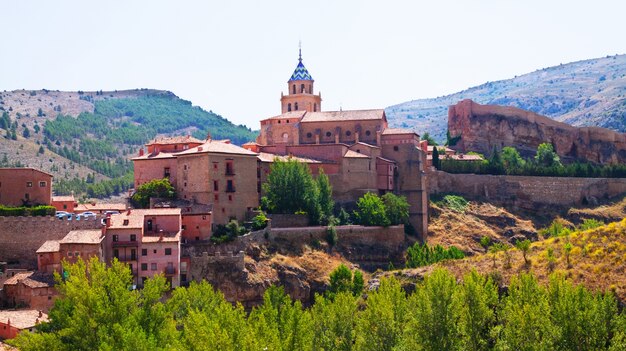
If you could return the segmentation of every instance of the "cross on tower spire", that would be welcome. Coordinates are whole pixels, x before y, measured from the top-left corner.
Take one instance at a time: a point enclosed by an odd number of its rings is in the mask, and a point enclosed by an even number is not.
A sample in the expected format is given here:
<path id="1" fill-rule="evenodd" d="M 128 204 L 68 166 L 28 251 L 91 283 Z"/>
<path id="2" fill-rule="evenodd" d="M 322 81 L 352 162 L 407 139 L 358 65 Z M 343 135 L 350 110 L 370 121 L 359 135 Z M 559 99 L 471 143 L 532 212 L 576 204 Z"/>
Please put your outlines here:
<path id="1" fill-rule="evenodd" d="M 300 63 L 302 61 L 301 48 L 301 39 L 299 42 L 299 59 Z"/>

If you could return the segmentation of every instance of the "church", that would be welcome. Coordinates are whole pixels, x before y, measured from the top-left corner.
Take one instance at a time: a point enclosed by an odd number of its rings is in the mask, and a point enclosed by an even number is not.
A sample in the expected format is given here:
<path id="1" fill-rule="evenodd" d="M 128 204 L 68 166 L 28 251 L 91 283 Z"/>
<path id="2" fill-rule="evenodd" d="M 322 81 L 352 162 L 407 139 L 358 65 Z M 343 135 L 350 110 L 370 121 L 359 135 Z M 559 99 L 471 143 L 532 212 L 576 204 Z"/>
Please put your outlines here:
<path id="1" fill-rule="evenodd" d="M 262 183 L 269 172 L 269 167 L 275 156 L 291 156 L 308 163 L 314 176 L 321 167 L 332 182 L 335 200 L 339 203 L 354 202 L 366 192 L 381 194 L 392 192 L 405 196 L 410 204 L 410 222 L 416 232 L 424 238 L 427 233 L 427 199 L 425 167 L 426 163 L 426 153 L 418 135 L 412 130 L 389 128 L 384 109 L 323 111 L 321 93 L 315 94 L 313 77 L 304 65 L 300 52 L 297 66 L 287 83 L 287 94 L 281 93 L 281 114 L 260 121 L 260 134 L 255 142 L 247 143 L 243 147 L 258 154 L 261 173 L 258 182 Z"/>

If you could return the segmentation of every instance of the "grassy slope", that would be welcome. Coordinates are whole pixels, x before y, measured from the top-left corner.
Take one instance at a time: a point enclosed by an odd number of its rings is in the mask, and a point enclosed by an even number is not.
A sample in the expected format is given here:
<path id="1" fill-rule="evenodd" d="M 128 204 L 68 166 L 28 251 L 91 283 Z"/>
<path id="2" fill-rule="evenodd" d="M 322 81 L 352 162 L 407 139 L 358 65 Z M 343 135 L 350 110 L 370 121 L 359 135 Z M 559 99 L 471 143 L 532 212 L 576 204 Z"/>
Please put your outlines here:
<path id="1" fill-rule="evenodd" d="M 626 55 L 613 56 L 570 63 L 543 69 L 507 80 L 486 83 L 457 93 L 435 98 L 413 100 L 385 108 L 390 125 L 414 129 L 421 134 L 427 131 L 438 140 L 444 141 L 447 128 L 447 107 L 468 98 L 483 104 L 509 105 L 533 111 L 564 122 L 579 126 L 599 126 L 614 129 L 622 132 L 626 131 Z"/>

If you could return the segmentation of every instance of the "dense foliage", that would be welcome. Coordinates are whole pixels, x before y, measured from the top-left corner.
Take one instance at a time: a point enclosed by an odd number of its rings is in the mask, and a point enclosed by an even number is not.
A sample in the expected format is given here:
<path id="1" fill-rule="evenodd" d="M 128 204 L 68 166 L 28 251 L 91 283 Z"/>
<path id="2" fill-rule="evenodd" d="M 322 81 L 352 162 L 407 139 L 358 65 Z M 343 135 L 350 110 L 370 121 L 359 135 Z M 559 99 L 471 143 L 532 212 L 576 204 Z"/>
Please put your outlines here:
<path id="1" fill-rule="evenodd" d="M 284 161 L 276 158 L 270 168 L 270 173 L 267 180 L 263 185 L 265 195 L 262 200 L 262 207 L 270 213 L 280 213 L 284 214 L 307 213 L 312 224 L 327 223 L 331 218 L 334 206 L 332 198 L 332 187 L 327 176 L 321 168 L 316 180 L 312 176 L 310 168 L 306 163 L 291 159 Z"/>
<path id="2" fill-rule="evenodd" d="M 139 208 L 148 208 L 150 204 L 150 198 L 174 199 L 176 196 L 175 190 L 167 177 L 162 179 L 155 179 L 138 186 L 131 198 L 133 205 Z"/>
<path id="3" fill-rule="evenodd" d="M 463 252 L 455 246 L 451 246 L 447 249 L 439 245 L 432 247 L 425 243 L 424 244 L 416 243 L 407 249 L 407 253 L 406 266 L 409 268 L 413 268 L 430 265 L 443 260 L 452 259 L 461 259 L 465 257 Z"/>
<path id="4" fill-rule="evenodd" d="M 572 177 L 587 177 L 596 178 L 600 177 L 611 178 L 626 178 L 626 165 L 622 164 L 610 165 L 599 165 L 578 162 L 567 164 L 562 164 L 558 156 L 554 151 L 551 144 L 544 143 L 540 145 L 534 158 L 526 160 L 521 157 L 515 148 L 506 147 L 501 150 L 494 149 L 491 156 L 488 160 L 467 162 L 459 160 L 447 159 L 440 160 L 440 170 L 450 173 L 468 173 L 502 175 L 537 176 Z"/>
<path id="5" fill-rule="evenodd" d="M 403 224 L 407 223 L 409 215 L 409 205 L 405 196 L 398 196 L 392 193 L 387 193 L 380 197 L 373 193 L 368 192 L 361 197 L 357 202 L 357 209 L 353 214 L 359 224 L 367 226 L 385 226 Z"/>
<path id="6" fill-rule="evenodd" d="M 168 285 L 162 276 L 147 280 L 144 290 L 131 290 L 132 276 L 128 267 L 116 261 L 109 267 L 95 259 L 86 264 L 67 265 L 68 280 L 59 280 L 59 290 L 62 295 L 49 314 L 50 322 L 41 326 L 39 333 L 24 332 L 10 342 L 23 351 L 40 350 L 58 351 L 69 350 L 286 350 L 353 350 L 357 351 L 418 350 L 623 350 L 626 345 L 626 314 L 618 312 L 618 306 L 613 294 L 593 293 L 556 275 L 552 277 L 547 287 L 540 286 L 532 275 L 525 274 L 512 278 L 509 288 L 500 295 L 496 284 L 488 277 L 471 271 L 460 282 L 449 272 L 439 269 L 427 275 L 410 295 L 403 290 L 399 281 L 393 278 L 382 279 L 376 289 L 359 298 L 346 288 L 331 297 L 316 296 L 314 306 L 304 310 L 300 302 L 293 302 L 281 288 L 271 287 L 266 290 L 262 304 L 248 313 L 238 304 L 234 306 L 205 282 L 192 284 L 187 288 L 176 288 L 165 302 L 161 297 Z"/>
<path id="7" fill-rule="evenodd" d="M 54 215 L 56 211 L 54 207 L 50 206 L 42 205 L 30 207 L 26 206 L 14 207 L 0 205 L 0 216 L 49 216 Z"/>
<path id="8" fill-rule="evenodd" d="M 125 174 L 123 177 L 99 181 L 95 181 L 93 176 L 88 176 L 87 179 L 77 178 L 73 178 L 68 180 L 64 179 L 56 179 L 52 186 L 56 195 L 69 195 L 73 193 L 78 197 L 82 195 L 83 196 L 91 198 L 105 198 L 122 193 L 133 187 L 134 183 L 133 172 Z"/>
<path id="9" fill-rule="evenodd" d="M 464 213 L 467 209 L 470 203 L 466 199 L 461 196 L 452 194 L 436 194 L 431 197 L 433 202 L 439 206 L 446 207 L 451 209 L 457 212 Z"/>

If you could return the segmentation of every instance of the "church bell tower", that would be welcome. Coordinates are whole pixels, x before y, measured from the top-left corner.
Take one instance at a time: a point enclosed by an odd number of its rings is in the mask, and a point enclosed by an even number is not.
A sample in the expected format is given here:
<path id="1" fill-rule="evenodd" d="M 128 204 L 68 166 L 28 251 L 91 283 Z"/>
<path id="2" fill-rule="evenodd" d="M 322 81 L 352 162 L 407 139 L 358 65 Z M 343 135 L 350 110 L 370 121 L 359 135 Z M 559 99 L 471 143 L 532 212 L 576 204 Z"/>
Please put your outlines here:
<path id="1" fill-rule="evenodd" d="M 288 82 L 288 90 L 287 95 L 281 94 L 281 113 L 284 113 L 294 111 L 301 111 L 314 112 L 321 111 L 321 92 L 316 95 L 314 93 L 314 80 L 302 62 L 301 47 L 299 53 L 299 62 L 296 68 Z"/>

